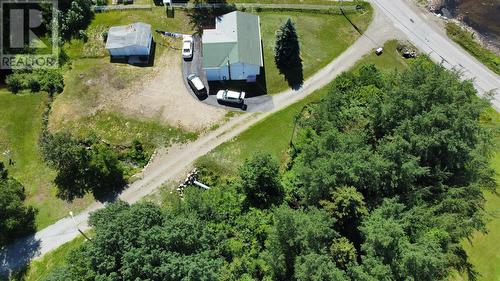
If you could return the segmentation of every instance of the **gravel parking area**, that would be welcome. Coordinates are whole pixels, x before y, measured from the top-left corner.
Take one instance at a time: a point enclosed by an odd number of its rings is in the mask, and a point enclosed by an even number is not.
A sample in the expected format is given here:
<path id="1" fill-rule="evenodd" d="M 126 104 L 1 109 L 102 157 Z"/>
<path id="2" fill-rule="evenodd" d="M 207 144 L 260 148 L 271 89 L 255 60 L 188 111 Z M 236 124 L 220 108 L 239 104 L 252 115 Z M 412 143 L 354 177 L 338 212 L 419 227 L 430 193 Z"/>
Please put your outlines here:
<path id="1" fill-rule="evenodd" d="M 206 129 L 222 121 L 226 112 L 222 108 L 217 108 L 201 103 L 197 100 L 189 98 L 189 93 L 192 93 L 189 87 L 186 88 L 186 80 L 181 73 L 182 69 L 181 64 L 181 54 L 180 50 L 168 50 L 155 63 L 155 73 L 149 77 L 141 79 L 140 82 L 131 87 L 119 92 L 108 94 L 106 103 L 109 107 L 129 115 L 158 119 L 174 126 L 179 126 L 191 131 L 198 131 Z"/>

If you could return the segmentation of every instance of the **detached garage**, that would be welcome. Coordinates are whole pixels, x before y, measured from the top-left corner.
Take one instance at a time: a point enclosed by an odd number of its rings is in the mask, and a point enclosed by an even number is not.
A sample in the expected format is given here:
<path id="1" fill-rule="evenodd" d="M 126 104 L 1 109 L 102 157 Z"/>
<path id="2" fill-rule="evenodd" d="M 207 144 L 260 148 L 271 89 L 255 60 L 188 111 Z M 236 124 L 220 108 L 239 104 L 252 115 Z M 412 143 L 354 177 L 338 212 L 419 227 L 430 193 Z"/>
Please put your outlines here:
<path id="1" fill-rule="evenodd" d="M 261 67 L 263 67 L 263 57 L 261 41 L 260 20 L 257 15 L 236 11 L 222 16 L 216 20 L 216 28 L 204 30 L 202 38 L 203 52 L 203 67 L 208 81 L 239 80 L 255 81 L 256 76 L 260 74 Z"/>
<path id="2" fill-rule="evenodd" d="M 124 26 L 119 26 L 111 27 L 108 33 L 106 44 L 106 48 L 109 52 L 111 57 L 130 57 L 134 56 L 147 57 L 150 55 L 151 51 L 152 40 L 151 25 L 139 22 Z"/>

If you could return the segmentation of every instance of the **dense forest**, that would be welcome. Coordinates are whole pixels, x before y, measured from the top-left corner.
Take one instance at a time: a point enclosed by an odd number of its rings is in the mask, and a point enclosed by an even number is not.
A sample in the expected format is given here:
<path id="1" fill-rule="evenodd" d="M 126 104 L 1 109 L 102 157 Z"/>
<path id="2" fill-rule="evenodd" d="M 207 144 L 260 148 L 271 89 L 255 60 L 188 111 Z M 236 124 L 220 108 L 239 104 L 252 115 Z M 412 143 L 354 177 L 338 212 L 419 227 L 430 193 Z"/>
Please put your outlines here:
<path id="1" fill-rule="evenodd" d="M 472 279 L 475 273 L 460 242 L 477 230 L 485 230 L 482 208 L 484 201 L 482 190 L 496 188 L 488 163 L 492 146 L 490 132 L 479 124 L 480 115 L 488 106 L 488 102 L 477 98 L 471 82 L 460 82 L 457 75 L 423 58 L 415 60 L 407 70 L 397 73 L 383 74 L 370 64 L 355 72 L 344 73 L 336 79 L 329 93 L 321 102 L 311 105 L 297 117 L 298 127 L 290 152 L 290 161 L 282 168 L 271 156 L 258 154 L 241 165 L 237 177 L 224 179 L 204 170 L 205 180 L 212 182 L 217 186 L 209 190 L 186 188 L 182 198 L 175 193 L 166 193 L 161 205 L 145 202 L 131 205 L 121 202 L 114 203 L 91 215 L 92 239 L 71 253 L 66 265 L 55 270 L 46 280 L 340 280 L 445 280 L 453 268 L 468 273 Z"/>

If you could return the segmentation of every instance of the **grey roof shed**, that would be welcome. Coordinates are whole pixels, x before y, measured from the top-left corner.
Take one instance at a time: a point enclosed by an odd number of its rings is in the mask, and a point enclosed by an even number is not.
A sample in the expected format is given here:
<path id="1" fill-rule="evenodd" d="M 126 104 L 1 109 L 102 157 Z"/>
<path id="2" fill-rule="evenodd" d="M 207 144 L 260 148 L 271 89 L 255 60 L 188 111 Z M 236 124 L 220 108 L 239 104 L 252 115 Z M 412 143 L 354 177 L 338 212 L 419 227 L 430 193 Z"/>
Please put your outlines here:
<path id="1" fill-rule="evenodd" d="M 152 40 L 151 25 L 142 22 L 138 22 L 129 25 L 123 26 L 115 26 L 110 28 L 108 34 L 106 44 L 106 48 L 110 51 L 111 55 L 116 55 L 112 52 L 117 52 L 122 53 L 119 50 L 127 49 L 127 55 L 146 55 L 143 53 L 147 50 L 149 52 Z"/>

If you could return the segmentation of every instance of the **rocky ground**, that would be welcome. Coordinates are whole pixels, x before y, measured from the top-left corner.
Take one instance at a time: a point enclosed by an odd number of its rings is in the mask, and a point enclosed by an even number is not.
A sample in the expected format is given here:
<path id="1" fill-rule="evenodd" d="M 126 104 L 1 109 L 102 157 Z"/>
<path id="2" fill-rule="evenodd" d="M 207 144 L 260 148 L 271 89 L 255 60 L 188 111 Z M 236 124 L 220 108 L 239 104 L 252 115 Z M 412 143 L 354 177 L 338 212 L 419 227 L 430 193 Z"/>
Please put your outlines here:
<path id="1" fill-rule="evenodd" d="M 476 0 L 415 0 L 416 2 L 425 7 L 430 11 L 434 13 L 455 21 L 456 23 L 475 35 L 475 37 L 483 46 L 500 55 L 500 25 L 498 25 L 497 16 L 494 11 L 500 9 L 500 0 L 486 0 L 479 2 Z"/>

